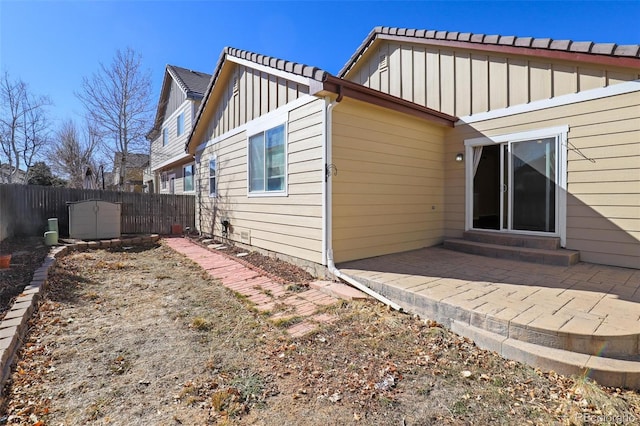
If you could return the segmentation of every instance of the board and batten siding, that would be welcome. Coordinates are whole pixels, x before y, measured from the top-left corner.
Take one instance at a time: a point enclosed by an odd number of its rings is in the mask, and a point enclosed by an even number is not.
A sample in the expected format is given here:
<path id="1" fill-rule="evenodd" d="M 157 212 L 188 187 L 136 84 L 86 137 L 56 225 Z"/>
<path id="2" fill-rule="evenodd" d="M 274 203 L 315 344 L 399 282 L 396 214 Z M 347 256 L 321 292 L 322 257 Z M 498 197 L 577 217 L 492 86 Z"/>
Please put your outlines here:
<path id="1" fill-rule="evenodd" d="M 465 189 L 464 164 L 453 161 L 457 152 L 464 152 L 464 140 L 484 136 L 494 136 L 564 125 L 568 125 L 567 206 L 567 225 L 566 248 L 580 251 L 581 260 L 589 262 L 636 268 L 640 267 L 640 91 L 591 100 L 458 126 L 448 137 L 446 155 L 446 215 L 445 224 L 447 237 L 460 237 L 464 229 Z"/>
<path id="2" fill-rule="evenodd" d="M 249 134 L 244 130 L 207 146 L 198 157 L 199 161 L 196 172 L 200 189 L 196 201 L 196 224 L 202 232 L 220 237 L 222 231 L 220 222 L 224 218 L 228 218 L 232 228 L 229 236 L 232 240 L 318 264 L 322 264 L 322 182 L 324 177 L 323 150 L 323 123 L 322 112 L 325 102 L 318 98 L 288 112 L 287 133 L 287 196 L 248 196 L 247 181 L 248 168 L 247 164 L 248 140 Z M 209 160 L 215 156 L 218 170 L 217 197 L 209 197 Z"/>
<path id="3" fill-rule="evenodd" d="M 347 75 L 347 79 L 363 85 L 448 114 L 460 117 L 540 100 L 639 79 L 640 73 L 637 69 L 593 66 L 568 61 L 534 58 L 496 53 L 487 54 L 467 50 L 417 44 L 382 41 L 376 44 Z"/>
<path id="4" fill-rule="evenodd" d="M 182 107 L 183 102 L 187 100 L 186 94 L 177 82 L 172 78 L 171 80 L 171 84 L 165 112 L 165 117 L 171 116 L 174 112 Z"/>
<path id="5" fill-rule="evenodd" d="M 344 98 L 333 110 L 332 133 L 332 162 L 338 172 L 332 176 L 332 227 L 334 260 L 340 262 L 410 250 L 438 244 L 443 241 L 444 199 L 444 128 L 407 115 Z"/>
<path id="6" fill-rule="evenodd" d="M 203 140 L 209 140 L 224 134 L 260 116 L 279 108 L 308 93 L 308 86 L 263 72 L 243 65 L 235 64 L 233 70 L 226 74 L 226 80 L 222 82 L 221 95 L 217 104 L 214 109 L 214 119 L 210 121 Z"/>

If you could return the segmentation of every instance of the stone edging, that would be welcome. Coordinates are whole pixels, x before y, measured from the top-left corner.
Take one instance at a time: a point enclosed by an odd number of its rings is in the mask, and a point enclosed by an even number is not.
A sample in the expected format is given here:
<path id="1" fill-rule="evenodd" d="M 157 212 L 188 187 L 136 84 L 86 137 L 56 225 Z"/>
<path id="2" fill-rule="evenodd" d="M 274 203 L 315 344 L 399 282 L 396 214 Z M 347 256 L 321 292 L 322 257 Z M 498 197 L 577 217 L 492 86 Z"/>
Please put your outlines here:
<path id="1" fill-rule="evenodd" d="M 12 371 L 11 367 L 18 349 L 22 345 L 28 329 L 28 322 L 32 314 L 36 310 L 43 293 L 46 288 L 49 271 L 55 266 L 57 258 L 66 255 L 69 251 L 104 248 L 154 243 L 160 240 L 160 235 L 155 234 L 150 236 L 85 242 L 84 241 L 62 246 L 52 247 L 46 257 L 42 265 L 35 271 L 31 282 L 14 301 L 11 307 L 0 324 L 0 389 L 3 388 Z"/>

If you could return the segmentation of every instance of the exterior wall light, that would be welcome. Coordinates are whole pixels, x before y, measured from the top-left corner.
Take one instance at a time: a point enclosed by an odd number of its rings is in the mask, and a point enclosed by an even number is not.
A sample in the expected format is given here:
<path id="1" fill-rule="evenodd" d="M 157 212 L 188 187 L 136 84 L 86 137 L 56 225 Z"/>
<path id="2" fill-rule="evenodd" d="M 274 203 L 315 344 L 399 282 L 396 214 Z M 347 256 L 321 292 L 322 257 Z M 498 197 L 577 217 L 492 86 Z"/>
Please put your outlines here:
<path id="1" fill-rule="evenodd" d="M 460 153 L 456 154 L 455 160 L 458 162 L 462 162 L 464 160 L 464 156 L 463 153 Z"/>

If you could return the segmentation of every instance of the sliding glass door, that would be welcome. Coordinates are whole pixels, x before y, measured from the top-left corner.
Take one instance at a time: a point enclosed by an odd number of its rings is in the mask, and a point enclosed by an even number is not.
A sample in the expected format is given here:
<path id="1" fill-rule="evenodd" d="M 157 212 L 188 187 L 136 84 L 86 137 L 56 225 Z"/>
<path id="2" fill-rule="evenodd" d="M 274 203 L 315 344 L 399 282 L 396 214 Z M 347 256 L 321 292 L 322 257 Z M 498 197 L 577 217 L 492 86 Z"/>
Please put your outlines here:
<path id="1" fill-rule="evenodd" d="M 478 229 L 488 229 L 556 233 L 558 196 L 557 191 L 558 172 L 557 161 L 557 138 L 551 138 L 517 141 L 473 147 L 473 216 L 472 227 Z"/>

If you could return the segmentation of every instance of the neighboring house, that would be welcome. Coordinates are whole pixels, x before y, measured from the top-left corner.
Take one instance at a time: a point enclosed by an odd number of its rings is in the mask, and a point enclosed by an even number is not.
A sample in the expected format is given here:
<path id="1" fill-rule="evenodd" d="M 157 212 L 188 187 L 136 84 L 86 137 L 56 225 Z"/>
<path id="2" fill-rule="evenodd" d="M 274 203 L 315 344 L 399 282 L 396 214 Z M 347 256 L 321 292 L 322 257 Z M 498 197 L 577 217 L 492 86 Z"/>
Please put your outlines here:
<path id="1" fill-rule="evenodd" d="M 0 164 L 0 183 L 9 183 L 9 175 L 13 172 L 15 173 L 11 177 L 11 183 L 16 184 L 26 184 L 27 180 L 27 172 L 19 169 L 16 171 L 15 167 L 11 167 L 7 164 Z"/>
<path id="2" fill-rule="evenodd" d="M 211 75 L 167 64 L 165 72 L 155 120 L 153 129 L 148 133 L 147 138 L 150 142 L 150 163 L 144 178 L 147 192 L 185 194 L 195 194 L 194 177 L 195 169 L 193 156 L 186 154 L 184 148 L 189 133 L 192 127 L 193 119 L 211 77 Z"/>
<path id="3" fill-rule="evenodd" d="M 124 182 L 122 188 L 120 186 L 121 171 L 123 156 L 121 152 L 116 152 L 114 158 L 114 166 L 112 174 L 113 180 L 112 179 L 113 187 L 117 190 L 121 189 L 126 192 L 142 192 L 143 188 L 143 178 L 144 170 L 148 169 L 149 159 L 149 155 L 146 154 L 132 153 L 127 154 L 125 161 L 125 169 L 126 167 Z"/>
<path id="4" fill-rule="evenodd" d="M 312 267 L 436 245 L 448 238 L 460 238 L 465 230 L 558 237 L 563 247 L 579 250 L 584 261 L 631 267 L 640 265 L 640 70 L 640 47 L 388 28 L 375 28 L 342 70 L 339 78 L 319 69 L 231 48 L 224 49 L 196 116 L 187 144 L 187 154 L 196 156 L 197 194 L 196 224 L 201 231 L 283 255 Z"/>

